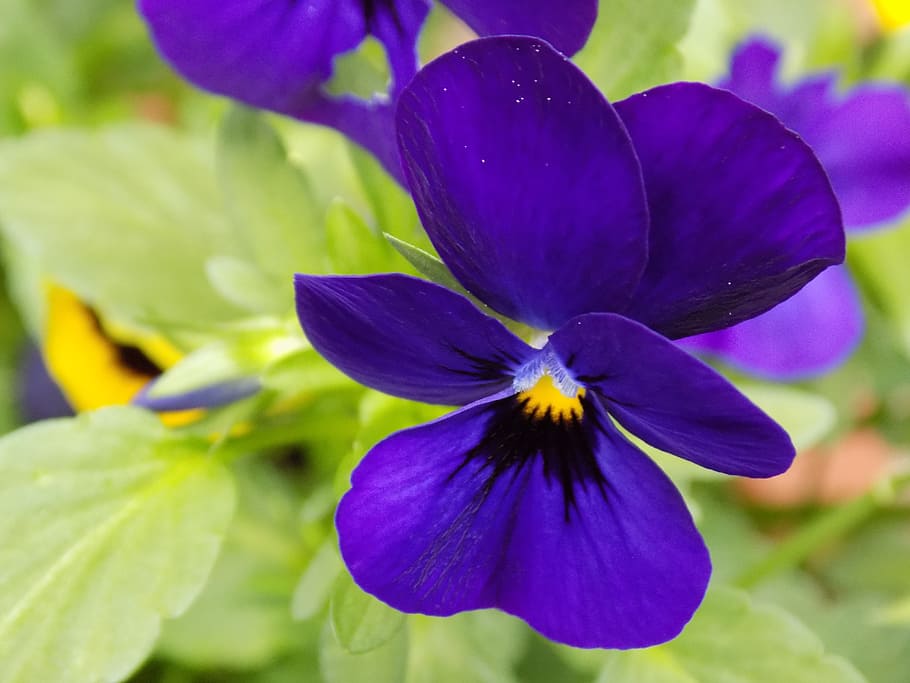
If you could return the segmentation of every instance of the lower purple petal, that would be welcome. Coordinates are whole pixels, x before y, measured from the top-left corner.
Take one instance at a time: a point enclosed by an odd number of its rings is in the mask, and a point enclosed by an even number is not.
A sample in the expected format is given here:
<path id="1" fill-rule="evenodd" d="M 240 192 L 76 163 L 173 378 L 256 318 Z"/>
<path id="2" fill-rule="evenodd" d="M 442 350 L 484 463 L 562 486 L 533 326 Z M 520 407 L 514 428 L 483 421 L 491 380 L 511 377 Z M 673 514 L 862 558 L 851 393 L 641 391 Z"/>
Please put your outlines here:
<path id="1" fill-rule="evenodd" d="M 581 647 L 640 648 L 669 640 L 679 633 L 702 600 L 710 573 L 709 555 L 678 492 L 658 467 L 617 433 L 595 401 L 589 402 L 577 436 L 560 449 L 543 437 L 534 451 L 534 432 L 515 433 L 516 398 L 500 395 L 465 408 L 438 421 L 394 434 L 372 449 L 352 475 L 352 489 L 342 498 L 336 518 L 342 555 L 359 586 L 399 610 L 441 616 L 472 609 L 497 607 L 521 618 L 550 639 Z"/>
<path id="2" fill-rule="evenodd" d="M 684 348 L 720 357 L 738 369 L 774 380 L 798 380 L 823 373 L 839 365 L 854 349 L 861 337 L 863 329 L 863 314 L 858 295 L 845 267 L 830 267 L 793 297 L 761 316 L 724 330 L 688 338 L 677 342 Z"/>

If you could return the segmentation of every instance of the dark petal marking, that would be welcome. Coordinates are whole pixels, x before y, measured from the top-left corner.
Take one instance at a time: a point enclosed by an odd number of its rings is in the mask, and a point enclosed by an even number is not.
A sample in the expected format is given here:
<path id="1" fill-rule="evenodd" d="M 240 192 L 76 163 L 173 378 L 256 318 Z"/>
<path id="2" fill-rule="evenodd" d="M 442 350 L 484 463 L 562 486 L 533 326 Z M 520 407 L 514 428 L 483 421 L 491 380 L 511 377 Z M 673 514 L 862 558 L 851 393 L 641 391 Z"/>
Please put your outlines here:
<path id="1" fill-rule="evenodd" d="M 478 444 L 468 451 L 461 466 L 449 476 L 450 480 L 472 461 L 482 460 L 484 467 L 481 471 L 486 479 L 478 494 L 480 506 L 499 478 L 508 473 L 514 480 L 530 461 L 539 458 L 543 463 L 543 471 L 547 480 L 558 482 L 563 492 L 565 521 L 569 523 L 572 512 L 578 512 L 575 491 L 577 486 L 595 486 L 605 498 L 609 485 L 596 459 L 592 430 L 604 429 L 600 421 L 601 412 L 592 409 L 589 399 L 581 397 L 583 414 L 581 418 L 560 419 L 549 411 L 543 416 L 532 416 L 528 411 L 528 399 L 516 395 L 491 406 L 485 434 Z"/>

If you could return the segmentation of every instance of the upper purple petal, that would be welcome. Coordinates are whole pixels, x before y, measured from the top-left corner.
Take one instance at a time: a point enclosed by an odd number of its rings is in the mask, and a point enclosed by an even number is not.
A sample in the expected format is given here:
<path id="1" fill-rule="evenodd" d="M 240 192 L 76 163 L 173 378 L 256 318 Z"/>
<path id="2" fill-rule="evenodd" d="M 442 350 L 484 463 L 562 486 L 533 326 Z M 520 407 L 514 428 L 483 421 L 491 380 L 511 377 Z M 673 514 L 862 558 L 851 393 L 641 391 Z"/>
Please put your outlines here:
<path id="1" fill-rule="evenodd" d="M 775 476 L 788 469 L 796 452 L 786 432 L 718 373 L 645 326 L 618 315 L 596 313 L 579 317 L 551 335 L 549 345 L 575 380 L 601 395 L 608 412 L 632 433 L 658 448 L 711 469 L 730 474 L 757 477 Z"/>
<path id="2" fill-rule="evenodd" d="M 773 116 L 725 91 L 694 83 L 678 83 L 652 89 L 615 105 L 631 135 L 644 172 L 651 218 L 650 247 L 648 265 L 626 313 L 672 339 L 723 328 L 758 315 L 791 296 L 826 267 L 843 261 L 845 242 L 839 207 L 824 170 L 808 146 Z"/>
<path id="3" fill-rule="evenodd" d="M 538 37 L 546 40 L 563 53 L 570 56 L 579 51 L 587 41 L 597 17 L 598 0 L 566 0 L 556 3 L 551 0 L 440 0 L 481 36 L 516 34 Z"/>
<path id="4" fill-rule="evenodd" d="M 639 165 L 628 136 L 617 114 L 582 72 L 546 44 L 528 37 L 486 38 L 465 45 L 427 65 L 403 92 L 396 117 L 404 172 L 424 226 L 443 260 L 466 288 L 499 312 L 540 328 L 553 329 L 575 315 L 594 310 L 616 310 L 625 306 L 646 259 L 647 210 Z"/>
<path id="5" fill-rule="evenodd" d="M 773 380 L 797 380 L 820 374 L 840 364 L 853 351 L 861 336 L 863 328 L 863 313 L 857 292 L 844 266 L 836 266 L 825 271 L 790 299 L 758 317 L 726 329 L 681 340 L 679 344 L 684 348 L 718 356 L 739 369 Z"/>
<path id="6" fill-rule="evenodd" d="M 369 276 L 296 276 L 297 313 L 304 331 L 314 348 L 334 365 L 360 383 L 392 395 L 429 403 L 455 405 L 468 403 L 510 386 L 515 371 L 536 352 L 511 333 L 498 321 L 484 314 L 464 297 L 436 284 L 400 274 Z"/>
<path id="7" fill-rule="evenodd" d="M 318 85 L 330 77 L 334 56 L 355 48 L 364 38 L 368 31 L 362 0 L 197 0 L 139 0 L 139 8 L 149 26 L 158 49 L 184 77 L 200 87 L 256 106 L 295 116 L 311 100 Z"/>
<path id="8" fill-rule="evenodd" d="M 596 404 L 592 404 L 572 442 L 559 443 L 512 431 L 516 406 L 514 396 L 474 404 L 438 421 L 392 435 L 371 450 L 352 475 L 352 489 L 341 499 L 336 518 L 341 552 L 356 582 L 365 590 L 399 610 L 443 616 L 466 610 L 495 607 L 520 617 L 550 639 L 580 647 L 640 648 L 669 640 L 679 633 L 702 600 L 710 572 L 708 553 L 677 490 L 657 466 L 619 435 Z M 575 478 L 564 479 L 565 468 L 575 468 Z"/>
<path id="9" fill-rule="evenodd" d="M 827 171 L 843 211 L 847 228 L 862 228 L 896 218 L 910 207 L 910 96 L 905 88 L 896 84 L 870 83 L 857 86 L 842 94 L 836 91 L 835 75 L 830 73 L 813 76 L 789 87 L 778 84 L 776 74 L 781 51 L 774 45 L 761 39 L 752 39 L 740 46 L 734 55 L 729 76 L 721 86 L 773 113 L 788 127 L 800 134 L 816 153 Z"/>

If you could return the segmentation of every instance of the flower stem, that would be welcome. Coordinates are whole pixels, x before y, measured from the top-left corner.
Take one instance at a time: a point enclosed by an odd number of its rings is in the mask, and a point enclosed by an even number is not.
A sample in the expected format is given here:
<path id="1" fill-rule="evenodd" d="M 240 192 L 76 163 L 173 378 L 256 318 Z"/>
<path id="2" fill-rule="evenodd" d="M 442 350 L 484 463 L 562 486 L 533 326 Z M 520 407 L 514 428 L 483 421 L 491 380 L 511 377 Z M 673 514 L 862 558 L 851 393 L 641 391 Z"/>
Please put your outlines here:
<path id="1" fill-rule="evenodd" d="M 901 490 L 910 484 L 910 474 L 903 473 L 886 481 L 861 497 L 844 505 L 823 511 L 784 541 L 779 544 L 761 560 L 743 571 L 735 580 L 735 584 L 746 589 L 753 588 L 772 576 L 798 566 L 819 549 L 842 537 L 865 522 L 878 511 L 894 502 Z"/>

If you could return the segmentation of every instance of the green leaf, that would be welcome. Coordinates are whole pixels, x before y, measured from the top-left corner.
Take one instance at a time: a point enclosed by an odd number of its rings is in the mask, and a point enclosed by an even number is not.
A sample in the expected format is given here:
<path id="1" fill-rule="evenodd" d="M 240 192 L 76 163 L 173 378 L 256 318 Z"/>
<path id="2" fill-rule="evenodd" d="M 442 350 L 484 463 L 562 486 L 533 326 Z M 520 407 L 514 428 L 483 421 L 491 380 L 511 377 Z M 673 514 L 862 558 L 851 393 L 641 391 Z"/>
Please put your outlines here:
<path id="1" fill-rule="evenodd" d="M 372 683 L 404 683 L 406 679 L 406 672 L 408 657 L 408 629 L 401 628 L 381 646 L 363 654 L 353 654 L 344 649 L 336 639 L 330 624 L 323 629 L 320 645 L 319 659 L 320 669 L 326 683 L 353 683 L 362 681 Z"/>
<path id="2" fill-rule="evenodd" d="M 316 554 L 300 579 L 294 593 L 292 605 L 292 613 L 295 619 L 306 620 L 314 617 L 329 599 L 331 591 L 343 569 L 343 565 L 338 551 L 336 539 L 332 536 L 324 544 Z"/>
<path id="3" fill-rule="evenodd" d="M 906 254 L 910 252 L 910 220 L 895 229 L 878 231 L 860 235 L 851 240 L 848 253 L 850 263 L 855 266 L 860 278 L 870 291 L 874 301 L 885 313 L 902 341 L 904 353 L 910 356 L 910 299 L 907 295 L 910 290 L 910 271 L 906 263 Z"/>
<path id="4" fill-rule="evenodd" d="M 229 474 L 207 454 L 206 443 L 183 441 L 169 434 L 154 416 L 134 409 L 114 408 L 76 418 L 39 423 L 0 438 L 0 680 L 9 683 L 64 680 L 73 683 L 123 680 L 148 653 L 157 637 L 162 617 L 175 617 L 185 611 L 206 582 L 234 507 L 234 492 Z"/>
<path id="5" fill-rule="evenodd" d="M 526 648 L 529 629 L 518 619 L 493 609 L 456 615 L 449 618 L 414 617 L 410 620 L 412 644 L 409 665 L 408 683 L 519 683 L 515 669 Z"/>
<path id="6" fill-rule="evenodd" d="M 704 603 L 681 636 L 667 644 L 649 649 L 609 653 L 597 683 L 718 683 L 732 681 L 739 683 L 767 683 L 772 680 L 793 683 L 862 683 L 865 679 L 846 660 L 826 654 L 819 639 L 801 623 L 782 609 L 755 603 L 746 594 L 725 588 L 716 588 L 709 591 Z"/>
<path id="7" fill-rule="evenodd" d="M 822 396 L 805 391 L 779 385 L 750 383 L 743 383 L 737 386 L 745 395 L 767 413 L 787 431 L 798 450 L 807 449 L 817 444 L 832 431 L 837 421 L 836 410 L 832 403 Z"/>
<path id="8" fill-rule="evenodd" d="M 255 314 L 264 315 L 285 315 L 293 308 L 292 281 L 289 277 L 285 282 L 279 283 L 269 277 L 255 265 L 247 261 L 233 257 L 224 256 L 211 258 L 206 264 L 206 271 L 209 281 L 216 291 L 227 301 L 233 305 Z"/>
<path id="9" fill-rule="evenodd" d="M 291 282 L 294 272 L 324 273 L 328 267 L 323 219 L 324 208 L 317 203 L 304 172 L 290 161 L 282 141 L 259 112 L 236 106 L 225 118 L 220 130 L 217 161 L 218 181 L 240 242 L 248 252 L 250 261 L 271 277 L 287 308 L 291 305 Z"/>
<path id="10" fill-rule="evenodd" d="M 238 308 L 225 301 L 205 279 L 205 263 L 215 255 L 242 256 L 242 251 L 222 214 L 207 147 L 166 129 L 133 124 L 108 128 L 95 132 L 73 130 L 45 132 L 0 145 L 0 214 L 4 231 L 38 260 L 41 270 L 110 315 L 122 319 L 196 327 L 211 322 L 229 320 L 239 315 Z"/>
<path id="11" fill-rule="evenodd" d="M 353 654 L 363 654 L 380 646 L 390 640 L 405 624 L 405 615 L 379 601 L 359 588 L 348 573 L 344 572 L 336 581 L 330 604 L 331 623 L 338 642 L 344 649 Z"/>
<path id="12" fill-rule="evenodd" d="M 337 199 L 331 203 L 326 218 L 326 227 L 328 243 L 328 251 L 334 271 L 346 274 L 368 274 L 388 270 L 394 253 L 387 242 L 371 229 L 361 217 L 342 200 Z"/>
<path id="13" fill-rule="evenodd" d="M 347 387 L 357 386 L 353 381 L 330 364 L 312 348 L 301 349 L 278 360 L 266 368 L 262 376 L 263 386 L 290 395 L 300 395 Z"/>
<path id="14" fill-rule="evenodd" d="M 676 46 L 686 32 L 695 0 L 600 0 L 597 24 L 587 45 L 575 58 L 578 64 L 611 100 L 619 99 L 661 83 L 677 80 L 682 70 L 682 60 Z"/>
<path id="15" fill-rule="evenodd" d="M 423 231 L 410 195 L 387 173 L 373 156 L 352 142 L 348 147 L 351 159 L 370 209 L 375 220 L 376 233 L 388 233 L 405 240 L 429 245 L 429 241 Z"/>
<path id="16" fill-rule="evenodd" d="M 306 635 L 292 620 L 288 605 L 298 575 L 305 562 L 305 552 L 299 537 L 297 494 L 281 474 L 260 460 L 246 460 L 237 464 L 238 507 L 208 585 L 187 612 L 177 619 L 166 622 L 157 650 L 159 654 L 196 668 L 226 668 L 251 669 L 261 667 L 296 648 L 298 640 Z"/>

